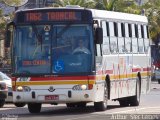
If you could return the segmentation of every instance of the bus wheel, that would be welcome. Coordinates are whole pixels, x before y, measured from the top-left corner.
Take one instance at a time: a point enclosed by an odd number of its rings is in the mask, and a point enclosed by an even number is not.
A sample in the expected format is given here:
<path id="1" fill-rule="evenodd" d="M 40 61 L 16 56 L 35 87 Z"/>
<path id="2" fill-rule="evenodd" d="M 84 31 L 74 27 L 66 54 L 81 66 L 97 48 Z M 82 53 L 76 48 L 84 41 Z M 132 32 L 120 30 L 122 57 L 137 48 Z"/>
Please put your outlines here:
<path id="1" fill-rule="evenodd" d="M 41 110 L 41 103 L 28 103 L 28 109 L 30 113 L 39 113 Z"/>
<path id="2" fill-rule="evenodd" d="M 107 84 L 105 81 L 104 90 L 104 100 L 100 102 L 94 102 L 94 107 L 96 111 L 103 111 L 107 109 L 108 97 L 108 91 Z"/>
<path id="3" fill-rule="evenodd" d="M 160 79 L 158 79 L 158 84 L 160 84 Z"/>
<path id="4" fill-rule="evenodd" d="M 27 104 L 25 103 L 15 103 L 13 104 L 17 107 L 23 107 Z"/>
<path id="5" fill-rule="evenodd" d="M 140 100 L 140 96 L 141 92 L 140 87 L 141 89 L 140 84 L 140 82 L 139 77 L 137 82 L 136 89 L 136 95 L 131 97 L 130 98 L 130 106 L 139 106 Z"/>
<path id="6" fill-rule="evenodd" d="M 0 99 L 0 108 L 2 108 L 3 107 L 5 103 L 5 99 Z"/>

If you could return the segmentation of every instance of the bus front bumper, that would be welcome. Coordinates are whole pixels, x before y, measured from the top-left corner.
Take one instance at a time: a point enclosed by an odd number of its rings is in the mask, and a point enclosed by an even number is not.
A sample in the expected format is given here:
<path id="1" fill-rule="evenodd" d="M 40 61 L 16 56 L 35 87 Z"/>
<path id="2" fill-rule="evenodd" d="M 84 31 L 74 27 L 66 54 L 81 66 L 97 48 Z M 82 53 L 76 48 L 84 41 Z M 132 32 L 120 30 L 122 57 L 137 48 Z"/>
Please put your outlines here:
<path id="1" fill-rule="evenodd" d="M 85 101 L 86 102 L 90 102 L 94 101 L 95 95 L 94 97 L 94 93 L 93 91 L 95 90 L 80 90 L 82 91 L 66 90 L 65 92 L 61 90 L 50 92 L 46 90 L 32 90 L 34 91 L 26 92 L 21 92 L 13 91 L 13 102 L 23 102 L 27 103 L 31 102 L 42 103 L 62 103 L 77 102 L 81 102 Z"/>

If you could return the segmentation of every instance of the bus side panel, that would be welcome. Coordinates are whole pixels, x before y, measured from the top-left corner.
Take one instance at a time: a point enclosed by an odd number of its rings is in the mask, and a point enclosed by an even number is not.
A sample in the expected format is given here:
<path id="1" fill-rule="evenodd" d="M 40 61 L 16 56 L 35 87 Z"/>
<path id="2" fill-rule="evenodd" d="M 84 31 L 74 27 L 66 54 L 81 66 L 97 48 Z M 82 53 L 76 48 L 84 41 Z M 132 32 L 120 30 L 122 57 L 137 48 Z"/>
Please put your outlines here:
<path id="1" fill-rule="evenodd" d="M 109 55 L 105 56 L 104 54 L 103 63 L 104 79 L 106 79 L 106 75 L 109 75 L 110 79 L 110 99 L 114 99 L 118 98 L 118 92 L 120 88 L 119 87 L 119 83 L 118 79 L 119 75 L 118 66 L 118 56 L 116 55 Z"/>
<path id="2" fill-rule="evenodd" d="M 139 72 L 141 76 L 141 93 L 146 94 L 148 88 L 149 89 L 148 87 L 147 89 L 147 84 L 148 86 L 150 79 L 149 81 L 148 70 L 149 63 L 148 65 L 149 61 L 149 57 L 144 54 L 133 54 L 133 77 L 136 78 L 138 73 Z"/>
<path id="3" fill-rule="evenodd" d="M 132 54 L 119 54 L 119 66 L 120 80 L 119 78 L 120 82 L 118 83 L 120 83 L 119 98 L 130 96 L 132 95 L 132 89 L 131 91 L 132 87 L 131 86 L 133 81 L 132 76 Z"/>

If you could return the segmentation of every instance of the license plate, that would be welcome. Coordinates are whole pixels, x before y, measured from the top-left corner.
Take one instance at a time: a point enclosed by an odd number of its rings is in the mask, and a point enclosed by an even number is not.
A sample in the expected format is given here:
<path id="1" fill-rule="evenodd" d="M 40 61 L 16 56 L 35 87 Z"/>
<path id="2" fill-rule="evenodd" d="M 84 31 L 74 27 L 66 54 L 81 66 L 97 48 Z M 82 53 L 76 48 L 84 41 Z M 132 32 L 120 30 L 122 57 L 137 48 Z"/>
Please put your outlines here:
<path id="1" fill-rule="evenodd" d="M 57 95 L 47 95 L 46 97 L 45 95 L 45 100 L 59 100 L 59 96 Z"/>

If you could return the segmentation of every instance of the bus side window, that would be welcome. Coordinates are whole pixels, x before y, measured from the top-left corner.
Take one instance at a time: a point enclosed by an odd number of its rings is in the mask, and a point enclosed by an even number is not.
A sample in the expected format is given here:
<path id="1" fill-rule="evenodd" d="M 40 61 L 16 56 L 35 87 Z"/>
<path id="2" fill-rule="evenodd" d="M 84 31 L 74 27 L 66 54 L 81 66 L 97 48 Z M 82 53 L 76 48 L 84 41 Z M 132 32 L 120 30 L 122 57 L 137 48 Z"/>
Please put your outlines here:
<path id="1" fill-rule="evenodd" d="M 145 49 L 145 53 L 148 53 L 149 47 L 149 43 L 148 34 L 148 30 L 147 32 L 148 27 L 145 25 L 143 25 L 144 37 L 144 41 Z"/>
<path id="2" fill-rule="evenodd" d="M 109 22 L 109 27 L 110 41 L 110 47 L 111 53 L 117 53 L 118 51 L 118 50 L 117 47 L 118 49 L 117 44 L 117 36 L 116 38 L 114 31 L 115 33 L 114 28 L 114 23 L 113 22 Z"/>
<path id="3" fill-rule="evenodd" d="M 125 51 L 126 53 L 130 53 L 132 51 L 131 40 L 132 35 L 131 30 L 131 24 L 127 23 L 125 23 Z"/>
<path id="4" fill-rule="evenodd" d="M 121 23 L 121 25 L 122 37 L 125 37 L 125 28 L 124 23 Z"/>
<path id="5" fill-rule="evenodd" d="M 131 24 L 128 24 L 129 36 L 131 39 L 132 35 L 132 29 L 131 26 L 132 28 Z"/>
<path id="6" fill-rule="evenodd" d="M 138 45 L 139 53 L 144 53 L 144 42 L 142 36 L 142 30 L 143 32 L 141 25 L 138 25 Z"/>
<path id="7" fill-rule="evenodd" d="M 134 53 L 138 53 L 138 44 L 137 39 L 138 35 L 137 32 L 138 34 L 137 25 L 135 24 L 130 25 L 132 26 L 132 52 Z"/>
<path id="8" fill-rule="evenodd" d="M 119 53 L 124 53 L 125 51 L 124 41 L 124 37 L 122 37 L 122 32 L 121 23 L 118 23 L 118 27 L 117 25 L 118 29 L 118 43 Z"/>
<path id="9" fill-rule="evenodd" d="M 109 31 L 108 22 L 104 21 L 102 21 L 103 35 L 103 46 L 102 50 L 103 54 L 110 54 L 109 43 L 109 32 L 108 34 Z"/>

